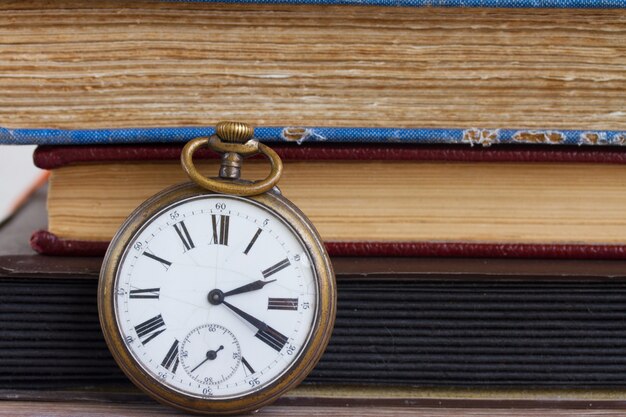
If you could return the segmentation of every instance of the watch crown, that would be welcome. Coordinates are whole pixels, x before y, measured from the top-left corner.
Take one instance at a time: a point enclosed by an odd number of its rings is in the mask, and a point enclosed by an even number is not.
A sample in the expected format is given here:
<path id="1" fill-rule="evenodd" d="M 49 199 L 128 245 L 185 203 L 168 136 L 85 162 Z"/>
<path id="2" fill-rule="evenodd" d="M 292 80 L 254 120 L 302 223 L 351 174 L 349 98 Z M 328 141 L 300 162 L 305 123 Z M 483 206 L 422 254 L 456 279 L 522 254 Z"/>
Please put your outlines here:
<path id="1" fill-rule="evenodd" d="M 223 121 L 216 124 L 216 134 L 222 141 L 232 143 L 244 143 L 253 138 L 254 130 L 250 125 L 241 122 Z"/>

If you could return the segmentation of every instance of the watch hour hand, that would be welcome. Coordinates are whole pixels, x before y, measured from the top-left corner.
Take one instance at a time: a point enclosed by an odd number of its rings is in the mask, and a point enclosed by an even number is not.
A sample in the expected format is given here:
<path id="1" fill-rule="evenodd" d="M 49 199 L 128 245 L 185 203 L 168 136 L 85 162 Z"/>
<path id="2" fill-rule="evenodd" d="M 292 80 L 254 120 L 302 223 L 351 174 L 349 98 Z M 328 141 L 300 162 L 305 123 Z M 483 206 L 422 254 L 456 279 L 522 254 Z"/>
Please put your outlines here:
<path id="1" fill-rule="evenodd" d="M 276 281 L 276 279 L 266 281 L 260 280 L 244 285 L 224 293 L 223 297 L 244 293 L 261 289 L 266 285 L 272 282 Z"/>

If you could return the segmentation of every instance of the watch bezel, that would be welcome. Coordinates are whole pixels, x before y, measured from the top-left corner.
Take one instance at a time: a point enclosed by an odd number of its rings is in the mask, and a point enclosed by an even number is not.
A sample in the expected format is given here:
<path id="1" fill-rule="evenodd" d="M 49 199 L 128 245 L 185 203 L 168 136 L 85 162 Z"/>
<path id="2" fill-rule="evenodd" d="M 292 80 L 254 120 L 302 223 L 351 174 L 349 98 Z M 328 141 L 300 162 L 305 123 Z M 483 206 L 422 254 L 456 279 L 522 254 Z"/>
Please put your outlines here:
<path id="1" fill-rule="evenodd" d="M 132 240 L 148 221 L 164 210 L 178 202 L 205 195 L 221 195 L 199 187 L 193 183 L 184 183 L 169 188 L 153 196 L 137 208 L 124 222 L 110 243 L 102 265 L 98 290 L 98 307 L 101 326 L 107 345 L 118 365 L 133 383 L 159 402 L 190 412 L 206 414 L 234 414 L 256 410 L 272 402 L 288 390 L 299 384 L 316 365 L 328 344 L 334 323 L 336 308 L 336 292 L 333 268 L 320 237 L 311 223 L 299 209 L 277 192 L 272 191 L 262 194 L 238 199 L 251 200 L 265 207 L 283 219 L 297 235 L 309 254 L 318 290 L 316 314 L 307 343 L 300 352 L 299 356 L 278 379 L 257 391 L 234 398 L 223 399 L 199 398 L 184 394 L 161 383 L 138 363 L 128 349 L 119 330 L 115 310 L 115 293 L 114 289 L 117 272 L 124 255 Z"/>

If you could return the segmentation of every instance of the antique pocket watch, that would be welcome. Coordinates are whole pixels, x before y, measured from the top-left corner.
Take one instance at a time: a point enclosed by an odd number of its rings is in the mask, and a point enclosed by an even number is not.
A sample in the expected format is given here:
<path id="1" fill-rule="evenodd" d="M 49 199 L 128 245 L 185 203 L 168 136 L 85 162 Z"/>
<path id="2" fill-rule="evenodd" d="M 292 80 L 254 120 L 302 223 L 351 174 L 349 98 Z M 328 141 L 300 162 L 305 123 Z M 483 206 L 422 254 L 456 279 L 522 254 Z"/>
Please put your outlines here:
<path id="1" fill-rule="evenodd" d="M 309 220 L 274 187 L 282 172 L 282 163 L 275 151 L 253 139 L 253 130 L 243 123 L 223 122 L 218 125 L 214 137 L 193 139 L 186 145 L 181 156 L 182 165 L 193 182 L 173 186 L 152 197 L 135 210 L 123 224 L 111 242 L 101 270 L 98 297 L 100 321 L 107 344 L 118 365 L 137 386 L 159 401 L 190 412 L 209 414 L 233 414 L 255 410 L 271 402 L 303 380 L 319 360 L 329 340 L 334 322 L 336 297 L 333 270 L 319 235 Z M 239 179 L 243 158 L 261 153 L 267 157 L 273 166 L 270 175 L 262 181 L 252 182 Z M 196 170 L 191 157 L 199 147 L 207 147 L 222 154 L 219 178 L 206 178 Z"/>

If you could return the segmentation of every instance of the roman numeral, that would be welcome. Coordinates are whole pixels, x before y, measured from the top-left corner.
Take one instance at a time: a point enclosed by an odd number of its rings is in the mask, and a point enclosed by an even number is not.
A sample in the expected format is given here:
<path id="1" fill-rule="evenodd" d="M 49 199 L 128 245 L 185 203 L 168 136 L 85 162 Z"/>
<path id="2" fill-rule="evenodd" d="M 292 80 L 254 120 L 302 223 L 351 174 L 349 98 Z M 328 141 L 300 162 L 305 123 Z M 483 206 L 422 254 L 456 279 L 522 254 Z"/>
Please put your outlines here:
<path id="1" fill-rule="evenodd" d="M 289 266 L 290 262 L 288 258 L 285 258 L 285 259 L 270 267 L 263 271 L 262 272 L 262 273 L 265 279 L 272 275 L 276 273 Z"/>
<path id="2" fill-rule="evenodd" d="M 263 230 L 259 228 L 254 235 L 246 248 L 243 253 L 247 255 L 259 236 L 261 233 L 262 231 Z"/>
<path id="3" fill-rule="evenodd" d="M 255 371 L 251 366 L 247 360 L 242 356 L 241 360 L 243 365 L 244 365 L 244 372 L 246 368 L 248 371 L 249 372 L 245 372 L 247 377 L 250 374 L 254 374 L 255 372 Z"/>
<path id="4" fill-rule="evenodd" d="M 220 215 L 220 219 L 218 220 L 216 215 L 212 215 L 212 227 L 213 235 L 211 243 L 214 244 L 218 244 L 228 246 L 229 220 L 229 216 L 225 215 Z"/>
<path id="5" fill-rule="evenodd" d="M 141 340 L 144 345 L 156 337 L 160 334 L 165 331 L 165 324 L 161 315 L 160 314 L 142 323 L 135 327 L 137 334 L 140 339 L 145 338 Z"/>
<path id="6" fill-rule="evenodd" d="M 171 262 L 170 262 L 151 253 L 147 251 L 145 251 L 141 254 L 160 263 L 167 269 L 170 265 L 171 267 Z"/>
<path id="7" fill-rule="evenodd" d="M 129 298 L 134 299 L 158 299 L 160 294 L 160 288 L 150 288 L 146 289 L 134 289 L 129 292 Z"/>
<path id="8" fill-rule="evenodd" d="M 161 364 L 165 368 L 172 372 L 172 373 L 176 373 L 177 368 L 179 364 L 178 351 L 179 341 L 175 340 L 166 355 Z"/>
<path id="9" fill-rule="evenodd" d="M 298 310 L 298 298 L 268 298 L 268 310 Z"/>
<path id="10" fill-rule="evenodd" d="M 276 330 L 268 326 L 265 330 L 260 330 L 254 335 L 258 338 L 274 349 L 280 352 L 288 340 L 288 338 Z"/>
<path id="11" fill-rule="evenodd" d="M 183 220 L 177 224 L 174 224 L 173 226 L 182 242 L 186 251 L 194 248 L 195 246 L 185 225 Z"/>

